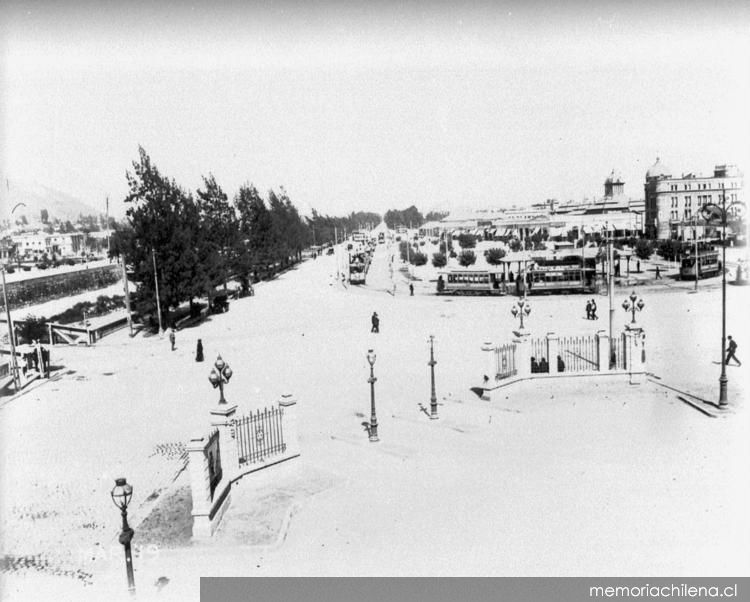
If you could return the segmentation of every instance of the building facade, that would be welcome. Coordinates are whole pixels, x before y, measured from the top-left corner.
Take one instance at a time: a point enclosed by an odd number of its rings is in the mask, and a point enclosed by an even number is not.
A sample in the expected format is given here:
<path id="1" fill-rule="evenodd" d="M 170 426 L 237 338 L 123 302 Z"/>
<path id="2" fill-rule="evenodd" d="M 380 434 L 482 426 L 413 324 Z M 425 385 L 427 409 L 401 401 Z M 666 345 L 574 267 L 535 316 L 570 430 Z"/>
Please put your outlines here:
<path id="1" fill-rule="evenodd" d="M 678 177 L 673 177 L 670 170 L 657 158 L 656 163 L 647 171 L 644 185 L 646 210 L 645 221 L 646 234 L 649 238 L 663 240 L 681 237 L 685 231 L 691 227 L 705 225 L 700 218 L 700 209 L 707 203 L 721 204 L 725 198 L 727 204 L 738 201 L 744 202 L 743 175 L 735 165 L 716 165 L 713 176 L 705 177 L 690 173 Z"/>

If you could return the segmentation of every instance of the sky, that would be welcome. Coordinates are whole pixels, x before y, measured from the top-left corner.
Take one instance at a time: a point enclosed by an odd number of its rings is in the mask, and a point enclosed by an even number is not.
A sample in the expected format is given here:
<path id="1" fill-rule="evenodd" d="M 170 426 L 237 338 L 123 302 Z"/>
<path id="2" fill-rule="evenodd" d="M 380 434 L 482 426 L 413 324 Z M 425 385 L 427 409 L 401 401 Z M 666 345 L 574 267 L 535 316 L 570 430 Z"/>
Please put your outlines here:
<path id="1" fill-rule="evenodd" d="M 626 195 L 642 199 L 644 174 L 658 155 L 674 173 L 711 173 L 715 164 L 732 163 L 747 172 L 750 160 L 750 7 L 742 2 L 394 2 L 281 2 L 134 2 L 4 2 L 0 11 L 0 176 L 5 180 L 48 185 L 102 208 L 107 195 L 114 214 L 125 210 L 126 174 L 143 145 L 160 171 L 191 191 L 211 172 L 231 198 L 243 183 L 252 183 L 262 192 L 283 186 L 297 207 L 337 215 L 362 210 L 381 212 L 414 204 L 421 210 L 521 206 L 551 198 L 577 200 L 603 195 L 603 181 L 614 168 L 624 177 Z"/>

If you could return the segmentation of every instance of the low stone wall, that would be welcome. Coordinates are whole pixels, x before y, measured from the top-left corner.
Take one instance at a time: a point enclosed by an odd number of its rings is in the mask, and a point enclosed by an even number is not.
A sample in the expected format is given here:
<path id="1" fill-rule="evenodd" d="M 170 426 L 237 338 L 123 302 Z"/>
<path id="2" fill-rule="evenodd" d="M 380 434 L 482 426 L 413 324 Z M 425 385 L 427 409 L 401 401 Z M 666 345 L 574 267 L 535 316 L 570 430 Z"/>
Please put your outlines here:
<path id="1" fill-rule="evenodd" d="M 210 430 L 192 436 L 187 446 L 189 461 L 188 466 L 191 484 L 193 507 L 193 538 L 197 540 L 213 536 L 231 502 L 231 490 L 233 483 L 248 474 L 300 456 L 297 426 L 296 408 L 297 400 L 293 395 L 285 394 L 277 402 L 279 410 L 283 411 L 285 449 L 281 452 L 272 454 L 260 461 L 240 465 L 238 451 L 235 413 L 237 406 L 225 404 L 214 407 L 210 412 Z"/>
<path id="2" fill-rule="evenodd" d="M 115 264 L 86 269 L 37 277 L 21 281 L 7 283 L 6 289 L 9 305 L 14 309 L 19 307 L 43 302 L 109 286 L 116 283 L 121 279 L 122 273 L 120 266 Z"/>
<path id="3" fill-rule="evenodd" d="M 570 337 L 561 337 L 554 333 L 548 333 L 540 339 L 532 340 L 527 332 L 516 332 L 512 343 L 498 345 L 488 341 L 481 348 L 485 356 L 486 372 L 481 386 L 474 388 L 482 391 L 482 398 L 491 402 L 493 391 L 522 380 L 595 376 L 626 376 L 631 384 L 639 384 L 647 371 L 645 331 L 638 327 L 628 327 L 611 343 L 607 333 L 601 330 L 588 337 L 578 337 L 591 340 L 567 352 L 579 360 L 574 367 L 568 359 L 560 356 L 565 346 L 562 341 L 569 342 Z M 545 359 L 544 369 L 540 369 L 536 361 L 540 355 Z M 512 366 L 513 370 L 506 370 L 505 366 Z"/>

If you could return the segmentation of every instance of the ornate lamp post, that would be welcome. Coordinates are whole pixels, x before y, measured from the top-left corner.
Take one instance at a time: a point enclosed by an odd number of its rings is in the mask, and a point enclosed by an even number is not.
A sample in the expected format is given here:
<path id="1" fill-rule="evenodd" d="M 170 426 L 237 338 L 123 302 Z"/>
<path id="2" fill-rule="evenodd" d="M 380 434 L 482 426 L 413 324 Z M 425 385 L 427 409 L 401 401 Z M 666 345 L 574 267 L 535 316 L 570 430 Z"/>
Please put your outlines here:
<path id="1" fill-rule="evenodd" d="M 622 306 L 625 311 L 631 311 L 632 313 L 631 325 L 636 325 L 636 320 L 635 316 L 637 311 L 642 311 L 645 305 L 645 303 L 642 298 L 638 298 L 634 290 L 629 297 L 624 300 Z"/>
<path id="2" fill-rule="evenodd" d="M 531 309 L 530 304 L 525 298 L 521 298 L 511 307 L 511 312 L 515 319 L 516 317 L 520 318 L 520 326 L 519 330 L 522 334 L 525 331 L 524 326 L 524 313 L 527 317 L 531 313 Z"/>
<path id="3" fill-rule="evenodd" d="M 726 342 L 726 228 L 728 214 L 740 218 L 745 213 L 745 205 L 741 202 L 733 202 L 728 205 L 726 203 L 726 191 L 722 195 L 721 206 L 709 202 L 701 208 L 701 214 L 706 222 L 719 221 L 722 227 L 722 326 L 721 367 L 719 405 L 724 406 L 728 405 L 727 390 L 727 383 L 725 354 Z"/>
<path id="4" fill-rule="evenodd" d="M 377 427 L 378 428 L 375 405 L 375 390 L 374 386 L 377 379 L 374 375 L 374 366 L 376 359 L 376 354 L 371 348 L 367 353 L 367 360 L 370 365 L 370 376 L 367 382 L 370 382 L 371 392 L 371 414 L 369 434 L 369 440 L 372 442 L 379 442 Z"/>
<path id="5" fill-rule="evenodd" d="M 224 384 L 228 384 L 229 381 L 233 373 L 228 364 L 218 355 L 217 359 L 209 375 L 209 380 L 214 388 L 219 388 L 220 394 L 219 405 L 227 404 L 223 391 Z"/>
<path id="6" fill-rule="evenodd" d="M 437 363 L 434 358 L 434 349 L 433 344 L 434 340 L 434 336 L 430 335 L 429 339 L 430 345 L 430 360 L 428 364 L 431 370 L 431 386 L 430 409 L 430 419 L 438 419 L 437 406 L 437 401 L 435 387 L 435 378 L 434 365 Z"/>
<path id="7" fill-rule="evenodd" d="M 134 534 L 134 530 L 128 525 L 127 518 L 127 508 L 132 496 L 133 489 L 131 485 L 127 483 L 125 478 L 118 478 L 111 494 L 114 503 L 120 509 L 122 518 L 122 530 L 119 539 L 125 550 L 126 568 L 128 583 L 128 587 L 131 594 L 135 596 L 135 589 L 133 568 L 130 543 Z"/>

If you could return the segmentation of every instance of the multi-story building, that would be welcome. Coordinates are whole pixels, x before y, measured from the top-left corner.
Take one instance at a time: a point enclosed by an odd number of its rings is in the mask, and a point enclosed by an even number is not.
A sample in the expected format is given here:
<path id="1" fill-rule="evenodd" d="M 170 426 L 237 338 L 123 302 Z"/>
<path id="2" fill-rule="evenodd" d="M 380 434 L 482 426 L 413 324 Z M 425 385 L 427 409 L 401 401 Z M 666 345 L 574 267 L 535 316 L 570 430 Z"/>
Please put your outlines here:
<path id="1" fill-rule="evenodd" d="M 49 234 L 42 232 L 36 233 L 26 233 L 11 237 L 21 259 L 38 260 L 45 252 L 50 258 L 53 254 L 59 257 L 70 257 L 79 255 L 84 246 L 85 234 L 76 232 L 72 233 L 57 233 Z"/>
<path id="2" fill-rule="evenodd" d="M 49 255 L 54 254 L 59 257 L 70 257 L 79 255 L 84 247 L 84 233 L 57 233 L 48 235 L 46 243 Z"/>
<path id="3" fill-rule="evenodd" d="M 42 254 L 47 252 L 47 247 L 46 243 L 47 235 L 44 233 L 22 233 L 24 234 L 12 236 L 12 241 L 15 245 L 18 254 L 21 259 L 30 259 L 37 260 Z"/>
<path id="4" fill-rule="evenodd" d="M 645 193 L 646 215 L 645 219 L 646 235 L 650 238 L 662 240 L 682 237 L 685 230 L 702 221 L 698 219 L 701 207 L 708 203 L 720 204 L 725 199 L 727 204 L 737 201 L 744 201 L 743 175 L 735 165 L 716 165 L 713 176 L 707 177 L 699 176 L 692 173 L 684 174 L 680 177 L 673 177 L 670 170 L 657 158 L 656 163 L 646 172 Z"/>

